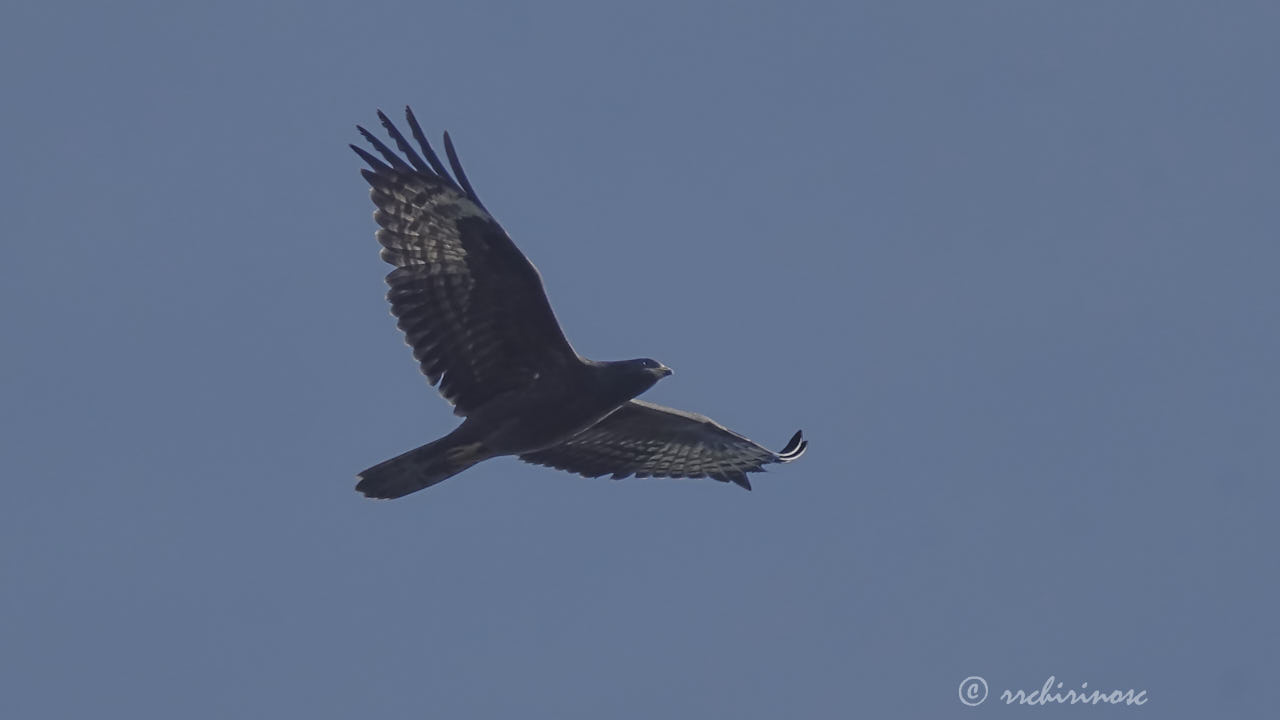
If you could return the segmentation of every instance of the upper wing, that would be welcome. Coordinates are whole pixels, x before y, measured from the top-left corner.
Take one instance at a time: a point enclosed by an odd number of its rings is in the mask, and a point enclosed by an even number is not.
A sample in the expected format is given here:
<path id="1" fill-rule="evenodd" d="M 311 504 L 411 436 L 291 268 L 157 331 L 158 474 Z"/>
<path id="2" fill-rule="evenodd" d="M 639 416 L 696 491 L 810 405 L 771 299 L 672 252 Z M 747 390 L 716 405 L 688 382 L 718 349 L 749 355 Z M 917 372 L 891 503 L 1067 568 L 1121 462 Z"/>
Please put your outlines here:
<path id="1" fill-rule="evenodd" d="M 443 135 L 452 178 L 428 143 L 412 111 L 406 108 L 406 119 L 426 161 L 380 110 L 378 116 L 403 158 L 362 127 L 357 128 L 385 161 L 354 145 L 350 146 L 370 167 L 361 171 L 371 187 L 382 259 L 396 267 L 386 278 L 393 315 L 427 378 L 455 408 L 455 414 L 464 416 L 497 394 L 525 386 L 541 373 L 579 361 L 553 315 L 538 273 L 480 201 L 463 172 L 448 134 Z"/>
<path id="2" fill-rule="evenodd" d="M 522 460 L 593 477 L 611 474 L 616 480 L 633 474 L 638 477 L 709 477 L 722 482 L 732 482 L 750 490 L 747 472 L 764 471 L 763 464 L 791 462 L 804 454 L 808 444 L 798 431 L 781 452 L 775 453 L 724 427 L 707 417 L 633 399 L 593 426 L 570 439 L 552 447 L 520 456 Z"/>

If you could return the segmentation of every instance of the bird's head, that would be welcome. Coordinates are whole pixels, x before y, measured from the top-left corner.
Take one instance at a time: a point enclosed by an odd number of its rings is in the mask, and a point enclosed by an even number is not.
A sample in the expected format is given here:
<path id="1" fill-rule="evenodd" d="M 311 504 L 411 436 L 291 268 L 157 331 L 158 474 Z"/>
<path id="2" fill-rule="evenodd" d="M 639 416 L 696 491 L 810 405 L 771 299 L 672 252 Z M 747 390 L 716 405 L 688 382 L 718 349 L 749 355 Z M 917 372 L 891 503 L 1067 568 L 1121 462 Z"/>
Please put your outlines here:
<path id="1" fill-rule="evenodd" d="M 673 373 L 669 368 L 654 360 L 646 358 L 640 359 L 595 363 L 600 372 L 599 378 L 603 381 L 608 393 L 627 399 L 633 398 L 649 389 L 661 379 Z"/>
<path id="2" fill-rule="evenodd" d="M 672 374 L 671 369 L 653 359 L 643 358 L 637 359 L 611 362 L 602 364 L 606 371 L 605 376 L 610 378 L 609 385 L 631 398 L 649 389 L 661 379 Z"/>
<path id="3" fill-rule="evenodd" d="M 635 366 L 636 368 L 654 376 L 654 381 L 671 375 L 673 372 L 670 368 L 657 361 L 647 358 L 629 361 L 629 363 Z"/>

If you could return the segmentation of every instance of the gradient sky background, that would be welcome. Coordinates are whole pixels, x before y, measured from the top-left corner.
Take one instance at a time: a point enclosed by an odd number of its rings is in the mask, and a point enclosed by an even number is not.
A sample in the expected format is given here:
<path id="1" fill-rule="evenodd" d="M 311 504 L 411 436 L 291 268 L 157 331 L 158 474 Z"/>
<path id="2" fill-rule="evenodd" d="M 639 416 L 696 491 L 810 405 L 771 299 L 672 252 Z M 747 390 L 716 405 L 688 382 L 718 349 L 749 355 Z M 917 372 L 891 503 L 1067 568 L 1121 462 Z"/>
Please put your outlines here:
<path id="1" fill-rule="evenodd" d="M 1265 716 L 1276 707 L 1280 469 L 1280 89 L 1280 11 L 1274 3 L 524 3 L 8 3 L 0 22 L 3 134 L 0 397 L 7 496 L 0 506 L 0 716 L 7 718 L 619 718 Z M 449 431 L 455 418 L 420 376 L 388 315 L 366 185 L 347 146 L 381 106 L 395 115 L 411 103 L 433 137 L 449 128 L 477 190 L 540 269 L 559 318 L 579 352 L 602 359 L 654 356 L 677 370 L 645 397 L 707 414 L 776 449 L 799 427 L 813 440 L 804 460 L 755 478 L 755 493 L 708 481 L 594 481 L 502 459 L 400 502 L 370 502 L 352 491 L 356 471 Z M 1051 674 L 1072 688 L 1148 690 L 1146 709 L 1006 708 L 994 698 L 1002 689 L 1038 689 Z M 977 710 L 960 705 L 957 686 L 968 675 L 985 676 L 993 696 Z"/>

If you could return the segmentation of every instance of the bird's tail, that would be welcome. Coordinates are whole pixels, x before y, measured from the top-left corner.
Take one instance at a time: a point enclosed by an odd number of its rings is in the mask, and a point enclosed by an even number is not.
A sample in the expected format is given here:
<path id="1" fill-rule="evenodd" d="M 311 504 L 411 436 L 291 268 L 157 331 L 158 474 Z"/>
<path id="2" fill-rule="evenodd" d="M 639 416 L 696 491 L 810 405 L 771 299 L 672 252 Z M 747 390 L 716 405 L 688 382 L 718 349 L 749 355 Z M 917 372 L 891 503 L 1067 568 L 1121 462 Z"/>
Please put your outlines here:
<path id="1" fill-rule="evenodd" d="M 371 467 L 359 473 L 358 491 L 371 498 L 390 499 L 401 497 L 436 484 L 468 468 L 492 455 L 482 443 L 460 441 L 451 434 Z"/>

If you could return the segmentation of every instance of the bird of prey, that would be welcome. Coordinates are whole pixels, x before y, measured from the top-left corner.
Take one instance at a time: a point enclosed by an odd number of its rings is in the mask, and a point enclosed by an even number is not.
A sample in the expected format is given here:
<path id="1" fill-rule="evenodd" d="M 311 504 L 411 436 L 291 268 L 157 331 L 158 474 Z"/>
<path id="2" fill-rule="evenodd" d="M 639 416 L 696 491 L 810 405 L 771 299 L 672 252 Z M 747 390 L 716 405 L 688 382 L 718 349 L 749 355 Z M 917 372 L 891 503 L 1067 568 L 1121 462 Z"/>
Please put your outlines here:
<path id="1" fill-rule="evenodd" d="M 599 363 L 579 356 L 565 338 L 545 295 L 539 273 L 481 202 L 462 168 L 449 135 L 444 133 L 444 147 L 452 175 L 433 150 L 412 111 L 406 107 L 406 121 L 421 154 L 380 110 L 377 115 L 399 154 L 363 127 L 356 127 L 378 155 L 350 145 L 369 167 L 360 171 L 369 184 L 382 259 L 395 268 L 386 276 L 390 306 L 422 371 L 464 421 L 448 435 L 360 472 L 357 490 L 372 498 L 397 498 L 436 484 L 488 458 L 505 455 L 586 476 L 708 478 L 752 489 L 746 473 L 762 471 L 765 464 L 791 462 L 808 447 L 800 431 L 776 454 L 704 416 L 634 399 L 672 371 L 652 358 Z"/>

